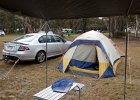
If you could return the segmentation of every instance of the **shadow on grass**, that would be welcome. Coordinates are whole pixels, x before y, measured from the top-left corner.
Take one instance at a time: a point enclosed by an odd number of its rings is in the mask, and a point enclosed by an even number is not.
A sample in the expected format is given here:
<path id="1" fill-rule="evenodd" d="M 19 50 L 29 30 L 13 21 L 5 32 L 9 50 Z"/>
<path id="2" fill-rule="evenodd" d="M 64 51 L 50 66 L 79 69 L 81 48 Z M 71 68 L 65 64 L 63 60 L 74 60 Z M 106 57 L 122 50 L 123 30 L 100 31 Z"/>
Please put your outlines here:
<path id="1" fill-rule="evenodd" d="M 36 65 L 41 64 L 46 62 L 38 63 L 33 60 L 31 61 L 17 61 L 19 62 L 15 65 L 34 65 L 32 64 Z M 56 60 L 54 59 L 61 57 L 63 55 L 58 55 L 60 56 L 56 56 L 47 58 L 48 61 L 52 60 Z M 6 62 L 6 64 L 13 65 L 14 65 L 15 61 L 9 60 L 10 61 Z"/>

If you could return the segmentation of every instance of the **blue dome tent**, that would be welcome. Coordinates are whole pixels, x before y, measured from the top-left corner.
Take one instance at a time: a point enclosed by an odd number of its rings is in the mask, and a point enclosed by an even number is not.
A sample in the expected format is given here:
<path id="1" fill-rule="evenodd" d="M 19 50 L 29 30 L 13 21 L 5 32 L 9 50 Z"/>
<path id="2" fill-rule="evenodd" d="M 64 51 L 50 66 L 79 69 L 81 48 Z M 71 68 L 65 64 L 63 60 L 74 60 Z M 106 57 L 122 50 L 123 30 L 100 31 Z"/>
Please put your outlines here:
<path id="1" fill-rule="evenodd" d="M 102 77 L 108 77 L 115 76 L 116 69 L 118 64 L 120 61 L 120 55 L 118 51 L 115 48 L 112 43 L 110 39 L 109 39 L 101 33 L 96 31 L 89 31 L 77 37 L 70 46 L 69 48 L 63 57 L 63 59 L 59 65 L 58 64 L 58 69 L 63 72 L 69 71 L 69 70 L 86 73 L 92 74 L 96 74 L 99 75 L 100 79 Z M 97 67 L 98 69 L 98 70 L 96 69 Z M 95 69 L 97 70 L 94 70 Z"/>

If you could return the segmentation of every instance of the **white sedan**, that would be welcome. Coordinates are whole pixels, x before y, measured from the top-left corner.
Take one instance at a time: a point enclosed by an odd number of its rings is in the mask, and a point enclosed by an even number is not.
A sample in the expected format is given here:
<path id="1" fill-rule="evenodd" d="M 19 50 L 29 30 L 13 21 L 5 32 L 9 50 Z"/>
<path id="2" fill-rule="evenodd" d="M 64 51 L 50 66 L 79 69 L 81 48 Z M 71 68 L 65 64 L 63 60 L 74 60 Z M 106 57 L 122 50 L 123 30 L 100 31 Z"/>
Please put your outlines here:
<path id="1" fill-rule="evenodd" d="M 60 55 L 64 53 L 68 48 L 71 43 L 72 43 L 71 41 L 67 41 L 63 38 L 58 35 L 54 34 L 51 31 L 47 33 L 47 40 L 46 37 L 46 33 L 42 31 L 38 33 L 32 33 L 24 35 L 19 37 L 13 41 L 9 42 L 5 42 L 4 44 L 3 55 L 3 59 L 6 61 L 10 59 L 11 60 L 15 60 L 20 59 L 21 61 L 30 60 L 34 60 L 39 63 L 44 62 L 46 58 L 46 40 L 47 42 L 47 57 L 50 57 Z"/>
<path id="2" fill-rule="evenodd" d="M 5 36 L 5 32 L 1 30 L 0 31 L 0 36 Z"/>

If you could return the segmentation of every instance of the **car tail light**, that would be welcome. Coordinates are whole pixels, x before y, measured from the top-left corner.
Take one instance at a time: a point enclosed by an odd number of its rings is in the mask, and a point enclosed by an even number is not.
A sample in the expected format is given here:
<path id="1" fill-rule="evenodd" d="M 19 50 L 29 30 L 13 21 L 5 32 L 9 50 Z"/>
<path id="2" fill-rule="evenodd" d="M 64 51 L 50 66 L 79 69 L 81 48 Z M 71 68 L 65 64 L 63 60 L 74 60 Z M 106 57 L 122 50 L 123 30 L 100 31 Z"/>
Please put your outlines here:
<path id="1" fill-rule="evenodd" d="M 29 50 L 29 48 L 25 46 L 20 46 L 18 50 L 19 51 L 24 51 Z"/>

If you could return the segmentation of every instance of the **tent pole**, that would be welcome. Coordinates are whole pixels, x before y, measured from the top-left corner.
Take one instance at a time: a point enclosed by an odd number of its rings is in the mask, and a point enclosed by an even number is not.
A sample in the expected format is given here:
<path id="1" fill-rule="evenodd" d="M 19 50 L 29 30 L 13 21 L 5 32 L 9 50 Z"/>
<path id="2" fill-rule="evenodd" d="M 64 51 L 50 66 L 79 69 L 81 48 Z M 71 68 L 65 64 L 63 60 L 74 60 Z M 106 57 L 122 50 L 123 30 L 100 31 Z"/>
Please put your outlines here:
<path id="1" fill-rule="evenodd" d="M 47 27 L 46 29 L 46 62 L 45 60 L 46 68 L 46 88 L 48 85 L 48 66 L 47 63 L 48 65 L 47 60 L 47 47 L 48 49 L 47 42 Z M 49 31 L 51 31 L 51 29 L 49 25 L 47 20 L 46 19 L 46 24 L 48 28 Z"/>
<path id="2" fill-rule="evenodd" d="M 128 16 L 131 8 L 134 0 L 131 0 L 129 6 L 128 11 L 127 9 L 126 20 L 126 32 L 125 37 L 126 35 L 125 46 L 125 65 L 124 78 L 124 100 L 126 99 L 126 75 L 127 71 L 126 73 L 127 67 L 127 60 L 128 54 L 127 56 L 128 50 L 128 29 L 127 31 L 128 27 Z"/>
<path id="3" fill-rule="evenodd" d="M 125 41 L 125 64 L 124 77 L 124 100 L 126 99 L 126 80 L 127 76 L 126 78 L 127 70 L 127 62 L 128 54 L 127 56 L 128 52 L 128 30 L 127 32 L 128 24 L 128 18 L 127 20 L 128 16 L 126 16 L 126 29 L 125 38 L 126 36 Z"/>
<path id="4" fill-rule="evenodd" d="M 48 85 L 47 79 L 48 77 L 47 68 L 48 70 L 47 61 L 47 28 L 46 31 L 46 59 L 45 63 L 46 67 L 46 88 Z M 47 21 L 46 22 L 47 24 Z"/>
<path id="5" fill-rule="evenodd" d="M 47 58 L 47 46 L 48 48 L 47 43 L 47 27 L 46 29 L 46 59 L 45 63 L 46 67 L 46 88 L 48 85 L 48 71 Z M 51 30 L 51 29 L 49 25 L 47 19 L 46 22 L 45 22 L 49 30 L 50 32 Z"/>

